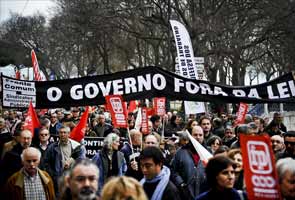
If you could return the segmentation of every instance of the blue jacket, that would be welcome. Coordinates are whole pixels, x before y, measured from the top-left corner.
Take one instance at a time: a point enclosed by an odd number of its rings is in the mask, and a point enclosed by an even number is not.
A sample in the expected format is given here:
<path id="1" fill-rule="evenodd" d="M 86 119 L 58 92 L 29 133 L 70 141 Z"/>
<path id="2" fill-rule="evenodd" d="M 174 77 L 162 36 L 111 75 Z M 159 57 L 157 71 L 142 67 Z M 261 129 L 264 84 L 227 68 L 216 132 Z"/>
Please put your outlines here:
<path id="1" fill-rule="evenodd" d="M 187 198 L 194 199 L 201 193 L 207 190 L 208 189 L 207 184 L 205 173 L 205 170 L 201 160 L 198 162 L 197 167 L 195 164 L 190 151 L 187 145 L 178 149 L 172 162 L 171 174 L 171 178 L 175 185 L 176 185 L 179 189 L 182 183 L 183 183 L 187 185 L 187 189 L 190 197 Z"/>
<path id="2" fill-rule="evenodd" d="M 107 154 L 104 150 L 100 150 L 100 151 L 96 153 L 92 159 L 94 163 L 98 166 L 100 174 L 99 177 L 99 190 L 100 192 L 105 182 L 108 177 L 108 171 L 110 168 L 110 164 Z M 127 167 L 125 159 L 123 153 L 119 151 L 116 151 L 117 155 L 118 170 L 118 174 L 111 174 L 114 176 L 120 176 L 124 175 L 127 170 Z"/>
<path id="3" fill-rule="evenodd" d="M 227 191 L 222 191 L 210 190 L 199 195 L 196 199 L 197 200 L 209 200 L 213 199 L 224 200 L 247 200 L 247 194 L 242 191 L 237 191 L 237 190 L 233 188 L 234 189 L 225 190 Z"/>
<path id="4" fill-rule="evenodd" d="M 58 142 L 56 142 L 51 144 L 50 144 L 46 151 L 44 159 L 44 168 L 49 174 L 52 178 L 55 183 L 57 183 L 57 179 L 63 174 L 64 170 L 62 164 L 62 154 Z M 71 157 L 76 160 L 82 159 L 85 158 L 85 153 L 84 155 L 80 144 L 80 143 L 77 142 L 73 140 L 69 139 L 71 143 L 72 148 L 72 152 Z"/>

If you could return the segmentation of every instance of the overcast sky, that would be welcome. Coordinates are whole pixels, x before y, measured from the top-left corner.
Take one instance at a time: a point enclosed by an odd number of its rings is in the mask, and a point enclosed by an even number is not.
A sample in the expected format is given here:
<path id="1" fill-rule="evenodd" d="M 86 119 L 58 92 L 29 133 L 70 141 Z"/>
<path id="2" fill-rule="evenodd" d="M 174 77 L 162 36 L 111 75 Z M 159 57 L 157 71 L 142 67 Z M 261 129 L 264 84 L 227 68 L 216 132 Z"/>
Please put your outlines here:
<path id="1" fill-rule="evenodd" d="M 0 0 L 0 22 L 7 20 L 10 16 L 10 12 L 15 12 L 19 14 L 21 14 L 25 16 L 32 15 L 38 11 L 49 18 L 51 15 L 49 9 L 49 8 L 54 6 L 55 5 L 53 1 L 51 0 Z"/>

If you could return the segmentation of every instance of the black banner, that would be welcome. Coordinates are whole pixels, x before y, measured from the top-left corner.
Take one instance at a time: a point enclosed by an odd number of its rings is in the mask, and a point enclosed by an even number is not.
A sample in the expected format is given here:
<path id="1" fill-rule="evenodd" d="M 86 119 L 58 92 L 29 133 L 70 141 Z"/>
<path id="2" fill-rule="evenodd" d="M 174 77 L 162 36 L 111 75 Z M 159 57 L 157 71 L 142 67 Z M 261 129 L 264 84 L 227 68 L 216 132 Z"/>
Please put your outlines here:
<path id="1" fill-rule="evenodd" d="M 105 100 L 104 96 L 115 94 L 123 95 L 124 100 L 136 100 L 157 97 L 165 97 L 170 100 L 182 100 L 211 102 L 234 103 L 244 102 L 247 103 L 295 103 L 295 84 L 291 72 L 271 81 L 259 85 L 238 87 L 236 86 L 226 86 L 217 84 L 213 84 L 207 81 L 188 79 L 162 69 L 157 67 L 146 67 L 133 70 L 104 75 L 53 81 L 21 81 L 2 76 L 3 107 L 26 107 L 31 99 L 37 108 L 50 108 L 76 106 L 97 105 L 104 104 Z M 29 95 L 20 98 L 17 94 L 22 95 Z"/>

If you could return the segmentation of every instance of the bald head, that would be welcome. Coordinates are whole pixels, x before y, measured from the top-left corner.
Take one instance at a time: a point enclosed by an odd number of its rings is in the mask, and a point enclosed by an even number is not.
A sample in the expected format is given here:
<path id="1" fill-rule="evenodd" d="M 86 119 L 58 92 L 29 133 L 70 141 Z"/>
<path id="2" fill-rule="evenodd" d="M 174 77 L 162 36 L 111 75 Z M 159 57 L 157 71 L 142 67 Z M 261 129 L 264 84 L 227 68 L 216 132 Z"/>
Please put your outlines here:
<path id="1" fill-rule="evenodd" d="M 194 126 L 192 129 L 192 137 L 196 139 L 198 142 L 202 144 L 204 141 L 204 134 L 203 130 L 201 126 Z"/>
<path id="2" fill-rule="evenodd" d="M 21 130 L 20 137 L 20 143 L 21 145 L 24 149 L 29 147 L 31 145 L 32 139 L 32 135 L 31 131 L 27 130 L 23 130 L 22 132 Z"/>
<path id="3" fill-rule="evenodd" d="M 275 153 L 281 151 L 285 148 L 284 142 L 284 138 L 282 136 L 278 135 L 273 135 L 271 138 L 272 148 Z"/>

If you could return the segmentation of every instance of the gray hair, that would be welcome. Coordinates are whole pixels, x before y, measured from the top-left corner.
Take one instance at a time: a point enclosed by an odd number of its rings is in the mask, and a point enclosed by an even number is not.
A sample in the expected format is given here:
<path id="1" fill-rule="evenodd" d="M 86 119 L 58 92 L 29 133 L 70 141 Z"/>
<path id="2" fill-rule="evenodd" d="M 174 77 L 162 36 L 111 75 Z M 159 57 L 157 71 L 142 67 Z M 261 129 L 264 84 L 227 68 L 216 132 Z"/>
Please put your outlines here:
<path id="1" fill-rule="evenodd" d="M 112 149 L 112 144 L 120 137 L 116 134 L 114 133 L 110 133 L 105 137 L 104 142 L 104 147 L 110 150 Z"/>
<path id="2" fill-rule="evenodd" d="M 40 150 L 34 147 L 29 147 L 25 149 L 24 149 L 22 153 L 21 154 L 21 160 L 24 161 L 24 158 L 25 154 L 26 154 L 31 151 L 37 154 L 39 160 L 39 162 L 41 158 L 41 154 Z"/>
<path id="3" fill-rule="evenodd" d="M 286 172 L 288 171 L 293 175 L 295 175 L 295 160 L 289 157 L 287 158 L 279 159 L 276 164 L 276 166 L 279 178 L 279 183 L 281 183 Z"/>
<path id="4" fill-rule="evenodd" d="M 189 141 L 189 137 L 186 131 L 181 131 L 177 132 L 179 139 L 180 140 L 185 140 Z"/>
<path id="5" fill-rule="evenodd" d="M 97 165 L 91 160 L 88 158 L 83 158 L 85 159 L 81 159 L 77 161 L 76 161 L 70 170 L 69 175 L 72 179 L 73 175 L 73 172 L 76 167 L 81 165 L 84 166 L 88 167 L 89 166 L 93 166 L 96 171 L 97 176 L 99 177 L 99 169 Z"/>
<path id="6" fill-rule="evenodd" d="M 65 130 L 68 134 L 71 130 L 70 127 L 66 126 L 64 126 L 64 125 L 60 127 L 59 130 L 61 129 L 65 129 Z"/>

